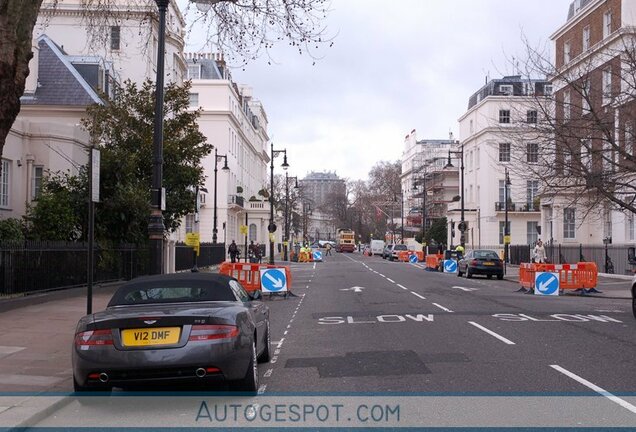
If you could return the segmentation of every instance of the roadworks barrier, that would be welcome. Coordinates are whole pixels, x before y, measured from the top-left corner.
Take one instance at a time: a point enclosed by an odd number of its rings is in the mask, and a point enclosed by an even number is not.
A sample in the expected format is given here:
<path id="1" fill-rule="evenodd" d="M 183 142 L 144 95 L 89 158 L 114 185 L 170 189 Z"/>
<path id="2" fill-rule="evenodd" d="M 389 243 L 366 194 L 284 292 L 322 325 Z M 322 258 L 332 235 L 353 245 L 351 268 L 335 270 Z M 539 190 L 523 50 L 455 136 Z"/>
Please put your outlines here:
<path id="1" fill-rule="evenodd" d="M 419 262 L 423 262 L 424 260 L 424 255 L 423 251 L 419 251 L 410 250 L 406 251 L 402 251 L 398 252 L 398 261 L 401 262 L 410 262 L 410 256 L 415 255 L 417 256 L 417 261 Z"/>
<path id="2" fill-rule="evenodd" d="M 534 289 L 535 281 L 536 272 L 550 272 L 559 274 L 559 280 L 560 290 L 593 290 L 597 287 L 598 275 L 598 269 L 596 263 L 592 262 L 579 262 L 575 264 L 558 264 L 536 263 L 521 263 L 519 269 L 519 281 L 522 287 L 526 289 Z"/>
<path id="3" fill-rule="evenodd" d="M 261 274 L 260 270 L 273 268 L 284 269 L 287 283 L 287 291 L 291 294 L 292 278 L 291 271 L 289 266 L 285 266 L 254 263 L 232 263 L 227 261 L 220 264 L 219 273 L 227 275 L 236 278 L 243 286 L 247 291 L 251 293 L 255 291 L 261 290 Z"/>
<path id="4" fill-rule="evenodd" d="M 425 266 L 427 271 L 443 271 L 443 266 L 444 254 L 440 253 L 435 254 L 430 254 L 426 255 Z"/>

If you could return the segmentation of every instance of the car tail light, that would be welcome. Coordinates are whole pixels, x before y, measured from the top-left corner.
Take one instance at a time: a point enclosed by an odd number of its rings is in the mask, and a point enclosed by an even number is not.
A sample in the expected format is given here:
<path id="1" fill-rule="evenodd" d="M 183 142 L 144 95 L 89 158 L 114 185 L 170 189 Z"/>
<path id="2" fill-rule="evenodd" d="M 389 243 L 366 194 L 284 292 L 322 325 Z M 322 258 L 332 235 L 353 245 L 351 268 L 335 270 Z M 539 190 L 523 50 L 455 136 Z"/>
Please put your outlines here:
<path id="1" fill-rule="evenodd" d="M 112 332 L 110 329 L 105 329 L 103 330 L 92 330 L 81 332 L 76 334 L 75 339 L 75 346 L 92 346 L 109 345 L 113 345 L 113 341 Z"/>
<path id="2" fill-rule="evenodd" d="M 201 341 L 217 339 L 231 338 L 239 335 L 239 331 L 238 327 L 230 325 L 193 325 L 189 337 L 189 341 Z"/>
<path id="3" fill-rule="evenodd" d="M 470 264 L 470 265 L 475 266 L 479 265 L 479 261 L 477 260 L 472 260 Z"/>

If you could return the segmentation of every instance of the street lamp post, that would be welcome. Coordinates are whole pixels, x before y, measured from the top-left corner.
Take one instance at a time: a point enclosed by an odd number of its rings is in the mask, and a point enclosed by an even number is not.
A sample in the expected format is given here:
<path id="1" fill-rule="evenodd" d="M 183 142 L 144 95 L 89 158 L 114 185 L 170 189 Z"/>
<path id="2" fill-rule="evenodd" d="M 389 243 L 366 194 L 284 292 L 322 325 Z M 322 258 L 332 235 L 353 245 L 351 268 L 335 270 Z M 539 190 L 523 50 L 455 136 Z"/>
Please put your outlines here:
<path id="1" fill-rule="evenodd" d="M 164 62 L 165 42 L 166 16 L 169 0 L 155 0 L 159 13 L 158 46 L 155 100 L 155 108 L 153 128 L 153 156 L 151 194 L 151 212 L 148 225 L 150 252 L 150 274 L 163 274 L 163 245 L 164 227 L 162 211 L 165 207 L 162 190 L 163 142 L 163 118 L 164 96 Z"/>
<path id="2" fill-rule="evenodd" d="M 270 195 L 269 199 L 270 203 L 270 218 L 268 227 L 268 231 L 270 234 L 270 242 L 269 264 L 272 265 L 275 263 L 274 258 L 274 243 L 272 235 L 276 230 L 276 226 L 274 223 L 274 158 L 280 154 L 284 154 L 283 162 L 281 166 L 285 171 L 289 166 L 287 160 L 286 149 L 280 150 L 275 150 L 272 142 L 271 145 L 270 172 Z"/>
<path id="3" fill-rule="evenodd" d="M 285 177 L 285 212 L 284 229 L 284 233 L 283 254 L 284 252 L 283 260 L 286 261 L 288 260 L 289 236 L 290 217 L 289 206 L 289 180 L 291 179 L 295 180 L 295 184 L 294 189 L 299 189 L 297 176 L 289 176 L 286 170 Z"/>
<path id="4" fill-rule="evenodd" d="M 451 154 L 459 155 L 460 161 L 460 182 L 461 186 L 460 197 L 460 206 L 461 210 L 460 217 L 460 222 L 458 225 L 460 232 L 460 243 L 463 248 L 465 248 L 465 233 L 466 229 L 465 216 L 464 184 L 464 149 L 462 144 L 459 151 L 448 150 L 448 160 L 445 168 L 452 168 L 453 166 L 451 160 Z"/>
<path id="5" fill-rule="evenodd" d="M 505 217 L 504 226 L 504 267 L 509 261 L 509 242 L 510 238 L 508 213 L 509 207 L 508 200 L 509 202 L 509 191 L 510 181 L 508 168 L 506 166 L 505 171 L 505 176 L 504 199 L 505 197 L 504 210 Z"/>
<path id="6" fill-rule="evenodd" d="M 217 149 L 215 149 L 214 168 L 214 194 L 213 201 L 214 199 L 213 214 L 213 230 L 212 243 L 217 245 L 217 235 L 218 231 L 217 226 L 218 222 L 217 211 L 217 185 L 218 183 L 217 179 L 218 167 L 218 163 L 220 160 L 224 160 L 224 165 L 222 168 L 223 171 L 228 171 L 229 169 L 227 162 L 227 155 L 219 155 Z"/>
<path id="7" fill-rule="evenodd" d="M 426 224 L 427 220 L 426 215 L 426 196 L 427 192 L 426 179 L 426 174 L 414 181 L 412 190 L 417 192 L 418 188 L 417 185 L 419 180 L 421 180 L 423 190 L 422 195 L 422 219 L 421 223 L 422 239 L 422 243 L 424 243 L 424 237 L 426 229 Z"/>

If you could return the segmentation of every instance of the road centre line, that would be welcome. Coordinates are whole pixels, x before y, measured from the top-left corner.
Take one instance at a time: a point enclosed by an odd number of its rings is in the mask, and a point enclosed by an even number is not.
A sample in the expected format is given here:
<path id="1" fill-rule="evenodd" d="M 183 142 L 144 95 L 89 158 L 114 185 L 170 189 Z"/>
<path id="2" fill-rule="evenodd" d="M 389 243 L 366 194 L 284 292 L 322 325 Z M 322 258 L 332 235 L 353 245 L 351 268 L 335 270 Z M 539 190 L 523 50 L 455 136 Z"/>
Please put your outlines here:
<path id="1" fill-rule="evenodd" d="M 387 278 L 387 282 L 388 281 L 392 283 L 395 283 L 395 281 L 389 278 Z"/>
<path id="2" fill-rule="evenodd" d="M 558 365 L 549 365 L 554 369 L 589 388 L 596 392 L 621 406 L 626 409 L 636 414 L 636 406 L 633 405 L 598 386 L 571 372 L 565 369 Z"/>
<path id="3" fill-rule="evenodd" d="M 469 321 L 468 323 L 491 335 L 492 336 L 509 345 L 515 345 L 515 343 L 504 337 L 486 328 L 475 322 Z"/>
<path id="4" fill-rule="evenodd" d="M 408 288 L 400 284 L 397 284 L 397 286 L 405 290 L 408 290 Z"/>
<path id="5" fill-rule="evenodd" d="M 426 300 L 426 298 L 415 292 L 411 291 L 410 291 L 412 294 L 420 298 L 421 299 Z"/>
<path id="6" fill-rule="evenodd" d="M 452 313 L 453 311 L 441 305 L 436 303 L 432 303 L 432 304 L 441 309 L 447 312 Z"/>

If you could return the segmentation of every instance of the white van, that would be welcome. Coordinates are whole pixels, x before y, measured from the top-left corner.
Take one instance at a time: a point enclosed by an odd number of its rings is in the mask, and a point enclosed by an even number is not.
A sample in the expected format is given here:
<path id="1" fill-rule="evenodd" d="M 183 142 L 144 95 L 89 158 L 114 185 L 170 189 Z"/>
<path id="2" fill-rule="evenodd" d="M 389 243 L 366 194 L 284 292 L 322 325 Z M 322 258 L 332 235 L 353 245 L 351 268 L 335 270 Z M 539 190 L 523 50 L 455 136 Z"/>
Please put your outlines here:
<path id="1" fill-rule="evenodd" d="M 370 246 L 372 255 L 382 255 L 384 247 L 385 247 L 385 242 L 381 240 L 371 240 Z"/>

